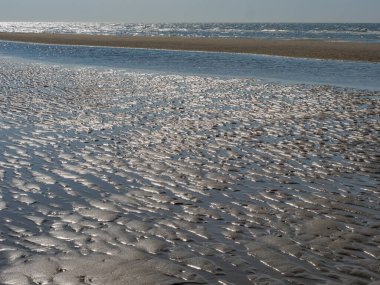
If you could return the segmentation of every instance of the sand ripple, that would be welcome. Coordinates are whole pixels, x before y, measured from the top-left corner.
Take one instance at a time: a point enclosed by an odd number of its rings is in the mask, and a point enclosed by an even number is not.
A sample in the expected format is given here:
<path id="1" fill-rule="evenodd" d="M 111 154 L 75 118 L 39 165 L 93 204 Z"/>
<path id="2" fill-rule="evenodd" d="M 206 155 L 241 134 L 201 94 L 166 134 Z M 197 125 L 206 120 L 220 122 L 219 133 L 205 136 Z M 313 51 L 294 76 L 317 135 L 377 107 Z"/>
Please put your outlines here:
<path id="1" fill-rule="evenodd" d="M 286 85 L 257 82 L 250 79 L 227 79 L 193 76 L 140 74 L 117 71 L 43 65 L 0 59 L 0 284 L 340 284 L 368 284 L 380 279 L 380 270 L 379 119 L 380 109 L 378 92 L 339 89 L 323 86 Z"/>

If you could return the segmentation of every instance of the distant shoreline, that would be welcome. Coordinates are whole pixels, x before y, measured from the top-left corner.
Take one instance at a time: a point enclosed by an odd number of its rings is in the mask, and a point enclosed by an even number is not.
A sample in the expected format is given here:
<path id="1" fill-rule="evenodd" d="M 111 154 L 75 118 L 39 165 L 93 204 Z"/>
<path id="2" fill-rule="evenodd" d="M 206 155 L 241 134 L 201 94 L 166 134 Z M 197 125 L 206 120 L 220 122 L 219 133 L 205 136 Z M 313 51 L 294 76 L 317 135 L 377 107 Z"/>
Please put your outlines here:
<path id="1" fill-rule="evenodd" d="M 177 50 L 198 51 L 223 52 L 242 53 L 261 54 L 294 57 L 325 59 L 348 60 L 359 61 L 380 62 L 380 43 L 346 42 L 332 42 L 317 40 L 274 40 L 254 39 L 232 38 L 200 38 L 148 36 L 132 36 L 96 35 L 70 34 L 30 33 L 14 33 L 0 32 L 0 40 L 50 44 L 100 46 L 115 47 L 139 48 Z"/>

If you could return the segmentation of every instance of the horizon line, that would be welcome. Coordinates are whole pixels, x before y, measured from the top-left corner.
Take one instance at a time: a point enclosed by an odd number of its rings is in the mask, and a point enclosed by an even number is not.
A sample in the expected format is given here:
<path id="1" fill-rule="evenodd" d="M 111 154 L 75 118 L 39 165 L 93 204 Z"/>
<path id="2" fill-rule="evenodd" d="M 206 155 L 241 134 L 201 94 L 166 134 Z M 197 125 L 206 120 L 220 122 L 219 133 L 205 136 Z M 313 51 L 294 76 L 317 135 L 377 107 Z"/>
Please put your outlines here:
<path id="1" fill-rule="evenodd" d="M 339 22 L 331 21 L 320 22 L 314 21 L 298 21 L 300 22 L 292 21 L 271 21 L 273 22 L 267 21 L 235 21 L 186 21 L 182 22 L 174 21 L 163 22 L 163 21 L 142 22 L 114 21 L 91 20 L 87 21 L 67 20 L 10 20 L 8 21 L 3 19 L 0 23 L 94 23 L 131 24 L 380 24 L 380 22 L 373 22 L 357 21 L 349 22 L 343 21 Z"/>

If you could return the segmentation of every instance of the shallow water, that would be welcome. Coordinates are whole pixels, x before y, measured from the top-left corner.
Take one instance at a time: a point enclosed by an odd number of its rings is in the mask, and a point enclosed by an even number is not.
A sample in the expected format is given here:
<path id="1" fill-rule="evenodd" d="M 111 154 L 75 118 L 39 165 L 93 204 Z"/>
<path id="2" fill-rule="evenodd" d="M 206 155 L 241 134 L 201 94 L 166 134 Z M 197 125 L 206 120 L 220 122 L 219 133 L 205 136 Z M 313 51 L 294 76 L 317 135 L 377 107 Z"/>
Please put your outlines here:
<path id="1" fill-rule="evenodd" d="M 202 52 L 191 52 L 163 50 L 116 48 L 31 44 L 0 41 L 0 56 L 15 57 L 39 62 L 81 66 L 92 66 L 143 72 L 164 74 L 203 75 L 214 75 L 232 78 L 240 77 L 260 79 L 292 83 L 323 84 L 364 89 L 380 90 L 380 63 L 375 63 L 308 59 L 246 54 Z"/>
<path id="2" fill-rule="evenodd" d="M 379 166 L 380 95 L 378 91 L 361 91 L 324 86 L 266 83 L 245 78 L 224 78 L 208 76 L 151 74 L 85 67 L 50 65 L 13 59 L 0 58 L 0 230 L 0 284 L 15 284 L 368 284 L 380 279 Z"/>

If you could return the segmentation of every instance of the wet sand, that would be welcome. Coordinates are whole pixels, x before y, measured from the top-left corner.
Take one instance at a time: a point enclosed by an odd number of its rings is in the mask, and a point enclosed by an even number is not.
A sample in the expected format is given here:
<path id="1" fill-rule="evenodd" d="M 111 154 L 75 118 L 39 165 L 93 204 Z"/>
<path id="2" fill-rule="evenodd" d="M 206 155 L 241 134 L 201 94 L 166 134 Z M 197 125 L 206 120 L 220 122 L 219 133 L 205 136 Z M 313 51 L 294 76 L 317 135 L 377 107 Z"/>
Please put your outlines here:
<path id="1" fill-rule="evenodd" d="M 294 57 L 346 60 L 380 62 L 380 44 L 376 43 L 340 42 L 313 41 L 311 40 L 271 40 L 219 38 L 195 38 L 173 37 L 132 37 L 97 35 L 52 34 L 43 33 L 39 34 L 35 33 L 0 33 L 0 40 L 16 41 L 55 44 L 83 45 L 100 46 L 142 48 L 199 51 L 228 52 L 274 55 Z"/>
<path id="2" fill-rule="evenodd" d="M 132 73 L 91 68 L 67 67 L 22 62 L 14 59 L 0 59 L 0 284 L 239 284 L 332 284 L 378 284 L 380 277 L 380 208 L 379 178 L 380 114 L 379 92 L 348 90 L 331 87 L 263 83 L 250 79 L 222 79 L 213 77 Z"/>

